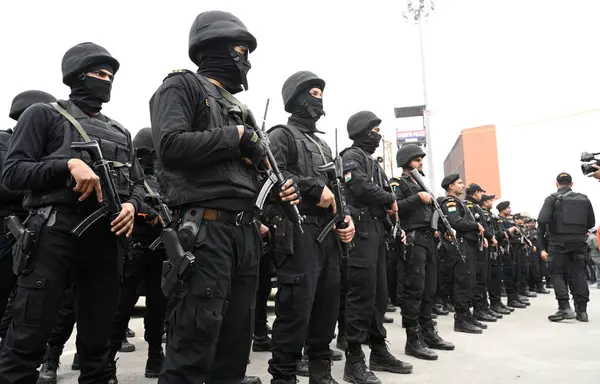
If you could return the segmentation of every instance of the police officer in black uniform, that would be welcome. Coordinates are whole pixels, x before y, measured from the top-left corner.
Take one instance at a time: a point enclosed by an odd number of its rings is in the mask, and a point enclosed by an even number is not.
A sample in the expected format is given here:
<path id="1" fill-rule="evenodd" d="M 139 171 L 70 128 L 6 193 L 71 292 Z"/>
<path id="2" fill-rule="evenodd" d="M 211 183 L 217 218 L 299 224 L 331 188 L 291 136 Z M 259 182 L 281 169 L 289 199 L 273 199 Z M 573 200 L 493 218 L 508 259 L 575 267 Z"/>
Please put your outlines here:
<path id="1" fill-rule="evenodd" d="M 0 354 L 0 382 L 35 382 L 37 375 L 37 368 L 42 362 L 45 344 L 51 332 L 67 286 L 73 278 L 77 287 L 76 304 L 78 328 L 77 343 L 81 368 L 80 383 L 108 383 L 115 367 L 109 360 L 110 349 L 109 336 L 117 298 L 126 240 L 117 237 L 131 235 L 134 217 L 143 199 L 143 173 L 135 157 L 129 132 L 116 122 L 100 113 L 103 103 L 109 102 L 113 78 L 119 67 L 119 62 L 103 47 L 89 42 L 76 45 L 66 52 L 62 61 L 63 82 L 71 88 L 69 100 L 51 104 L 37 104 L 25 110 L 16 126 L 13 140 L 8 150 L 2 181 L 9 189 L 27 190 L 23 208 L 31 210 L 27 227 L 39 235 L 31 250 L 31 257 L 20 272 L 14 306 L 14 318 L 7 335 L 5 345 Z M 123 202 L 120 214 L 112 221 L 103 218 L 95 222 L 77 239 L 70 233 L 73 228 L 97 209 L 102 197 L 101 181 L 87 163 L 90 155 L 70 149 L 71 143 L 84 141 L 85 136 L 98 142 L 106 160 L 113 162 L 114 183 Z M 26 256 L 30 250 L 22 250 Z"/>
<path id="2" fill-rule="evenodd" d="M 486 224 L 483 211 L 479 205 L 481 198 L 485 192 L 478 184 L 472 183 L 467 187 L 465 205 L 477 223 L 483 226 L 484 230 L 483 236 L 480 236 L 479 241 L 476 247 L 475 270 L 475 280 L 473 306 L 474 310 L 473 314 L 476 319 L 480 321 L 493 322 L 497 321 L 497 317 L 489 312 L 489 303 L 487 297 L 489 257 L 489 251 L 490 246 L 494 247 L 497 243 L 492 230 L 486 226 Z"/>
<path id="3" fill-rule="evenodd" d="M 484 324 L 478 322 L 470 312 L 470 306 L 474 295 L 476 250 L 479 237 L 484 235 L 484 227 L 475 221 L 459 197 L 465 191 L 465 185 L 458 174 L 450 174 L 443 179 L 441 185 L 447 191 L 447 196 L 441 205 L 443 211 L 452 227 L 456 232 L 456 237 L 461 247 L 464 259 L 460 257 L 458 253 L 451 245 L 446 247 L 447 252 L 452 255 L 453 271 L 453 299 L 456 313 L 455 317 L 454 330 L 458 332 L 481 334 Z"/>
<path id="4" fill-rule="evenodd" d="M 135 305 L 139 297 L 138 292 L 139 284 L 143 281 L 145 286 L 146 310 L 144 317 L 145 339 L 148 344 L 148 356 L 145 368 L 145 377 L 152 378 L 159 376 L 164 358 L 162 346 L 162 338 L 166 309 L 166 298 L 161 290 L 161 276 L 162 264 L 165 259 L 164 249 L 150 250 L 150 244 L 160 236 L 162 225 L 167 218 L 160 215 L 160 206 L 159 184 L 154 169 L 154 163 L 156 159 L 156 153 L 153 146 L 151 128 L 143 128 L 136 135 L 133 140 L 138 160 L 144 171 L 145 201 L 141 204 L 135 219 L 135 224 L 132 236 L 132 254 L 125 266 L 123 280 L 121 287 L 117 309 L 113 323 L 113 329 L 111 340 L 114 355 L 120 349 L 125 338 L 128 323 Z"/>
<path id="5" fill-rule="evenodd" d="M 504 231 L 500 227 L 498 222 L 499 218 L 490 212 L 496 195 L 489 195 L 483 194 L 480 199 L 479 203 L 483 212 L 483 219 L 485 230 L 493 235 L 496 242 L 491 244 L 488 248 L 488 286 L 489 302 L 488 313 L 498 318 L 502 318 L 502 315 L 509 315 L 512 311 L 503 305 L 501 299 L 501 290 L 503 273 L 502 270 L 502 255 L 506 246 L 507 237 Z"/>
<path id="6" fill-rule="evenodd" d="M 347 357 L 344 373 L 345 380 L 355 383 L 382 383 L 366 367 L 361 345 L 368 341 L 371 347 L 370 368 L 375 371 L 387 371 L 395 373 L 412 373 L 412 365 L 398 360 L 390 354 L 385 344 L 386 336 L 383 320 L 388 301 L 386 274 L 386 254 L 384 224 L 387 215 L 396 215 L 398 206 L 395 196 L 387 187 L 387 177 L 379 164 L 372 156 L 380 143 L 379 125 L 382 121 L 371 111 L 361 111 L 350 117 L 347 124 L 349 138 L 355 142 L 341 153 L 343 161 L 346 200 L 356 227 L 356 233 L 347 263 L 346 330 L 346 337 L 348 342 Z"/>
<path id="7" fill-rule="evenodd" d="M 543 278 L 544 266 L 545 261 L 541 258 L 538 239 L 537 238 L 537 220 L 533 218 L 529 217 L 525 219 L 525 232 L 527 236 L 532 243 L 533 248 L 530 257 L 530 267 L 529 284 L 530 290 L 532 290 L 538 294 L 550 294 L 550 291 L 544 288 Z"/>
<path id="8" fill-rule="evenodd" d="M 0 184 L 0 289 L 0 316 L 4 316 L 9 298 L 14 291 L 16 281 L 16 277 L 13 272 L 13 268 L 12 247 L 14 243 L 14 237 L 10 236 L 6 236 L 7 230 L 4 226 L 4 218 L 10 215 L 17 215 L 22 221 L 27 217 L 27 213 L 23 208 L 22 204 L 24 196 L 24 191 L 10 191 L 5 185 Z M 11 104 L 9 115 L 13 120 L 17 121 L 22 113 L 30 106 L 36 103 L 55 102 L 56 100 L 53 96 L 45 92 L 37 90 L 30 90 L 18 94 L 14 98 Z M 6 154 L 13 131 L 11 128 L 0 132 L 0 173 L 4 168 Z M 0 343 L 2 343 L 9 325 L 11 321 L 3 321 L 0 327 Z"/>
<path id="9" fill-rule="evenodd" d="M 541 250 L 541 257 L 545 260 L 550 257 L 552 261 L 552 282 L 559 308 L 556 313 L 548 317 L 550 321 L 558 321 L 576 318 L 580 321 L 588 322 L 587 305 L 589 298 L 589 289 L 585 274 L 587 249 L 586 236 L 588 229 L 595 227 L 595 217 L 592 205 L 587 196 L 572 190 L 572 176 L 563 172 L 558 175 L 556 179 L 557 191 L 546 198 L 538 216 L 538 238 Z M 569 278 L 575 305 L 576 315 L 571 308 L 567 285 Z M 546 224 L 548 226 L 549 242 L 545 240 Z"/>
<path id="10" fill-rule="evenodd" d="M 432 319 L 432 309 L 434 305 L 438 271 L 435 238 L 435 232 L 432 226 L 433 207 L 432 202 L 433 197 L 423 190 L 410 175 L 411 170 L 416 169 L 422 174 L 423 160 L 426 154 L 420 146 L 415 144 L 406 144 L 397 151 L 397 166 L 402 167 L 403 173 L 401 178 L 392 180 L 392 185 L 398 200 L 398 212 L 400 220 L 407 235 L 407 243 L 404 261 L 404 271 L 405 275 L 403 291 L 401 300 L 402 316 L 402 325 L 406 329 L 407 339 L 405 349 L 406 354 L 422 359 L 435 360 L 439 357 L 432 349 L 453 350 L 455 346 L 441 338 L 438 334 Z"/>
<path id="11" fill-rule="evenodd" d="M 175 213 L 183 248 L 195 256 L 195 261 L 181 290 L 170 293 L 167 312 L 168 341 L 159 383 L 228 383 L 238 381 L 258 384 L 259 378 L 244 378 L 252 339 L 260 246 L 259 230 L 255 220 L 254 203 L 259 187 L 255 165 L 262 162 L 266 150 L 246 117 L 246 108 L 232 95 L 248 88 L 247 73 L 250 68 L 249 53 L 256 49 L 257 41 L 241 21 L 230 12 L 208 11 L 197 16 L 191 27 L 189 37 L 189 57 L 198 67 L 197 73 L 185 70 L 172 72 L 150 99 L 152 135 L 158 157 L 157 174 L 166 203 Z M 283 185 L 282 200 L 295 202 L 296 196 L 292 181 Z"/>
<path id="12" fill-rule="evenodd" d="M 340 240 L 347 243 L 351 241 L 354 234 L 354 226 L 345 206 L 336 206 L 334 194 L 327 185 L 328 180 L 326 173 L 318 171 L 318 167 L 333 161 L 331 149 L 316 133 L 320 133 L 315 124 L 324 113 L 322 97 L 325 81 L 311 72 L 303 71 L 293 74 L 283 83 L 282 92 L 285 110 L 291 114 L 286 125 L 274 126 L 269 132 L 271 147 L 277 162 L 285 177 L 293 179 L 298 185 L 302 198 L 299 208 L 300 213 L 306 217 L 303 225 L 304 233 L 300 232 L 297 226 L 286 225 L 285 235 L 281 234 L 277 240 L 278 251 L 274 261 L 277 272 L 278 290 L 275 302 L 276 318 L 273 325 L 272 341 L 273 345 L 272 358 L 269 362 L 269 372 L 273 377 L 272 384 L 294 383 L 297 363 L 301 358 L 302 347 L 305 341 L 309 364 L 310 384 L 337 383 L 331 376 L 331 354 L 329 345 L 333 337 L 338 313 L 340 282 Z M 331 220 L 333 210 L 342 210 L 349 228 L 328 233 L 320 244 L 315 238 Z"/>

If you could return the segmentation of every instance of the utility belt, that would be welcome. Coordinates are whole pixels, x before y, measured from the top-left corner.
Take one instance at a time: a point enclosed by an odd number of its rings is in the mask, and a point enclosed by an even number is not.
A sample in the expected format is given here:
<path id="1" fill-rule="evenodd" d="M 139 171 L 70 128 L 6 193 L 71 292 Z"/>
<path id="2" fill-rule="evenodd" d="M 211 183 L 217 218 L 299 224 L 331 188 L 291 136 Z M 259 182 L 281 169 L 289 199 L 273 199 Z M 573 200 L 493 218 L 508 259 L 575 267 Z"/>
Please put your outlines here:
<path id="1" fill-rule="evenodd" d="M 385 215 L 375 215 L 369 207 L 356 208 L 352 206 L 347 206 L 350 212 L 352 217 L 356 219 L 356 221 L 365 222 L 370 222 L 374 220 L 383 222 L 386 216 Z"/>
<path id="2" fill-rule="evenodd" d="M 52 206 L 45 207 L 31 210 L 28 217 L 22 223 L 20 218 L 15 215 L 11 215 L 5 218 L 4 222 L 4 226 L 7 230 L 6 236 L 10 236 L 16 239 L 12 249 L 13 259 L 13 273 L 18 276 L 22 274 L 26 275 L 32 272 L 32 255 L 34 247 L 38 242 L 41 232 L 53 210 Z"/>
<path id="3" fill-rule="evenodd" d="M 331 220 L 333 216 L 320 216 L 306 215 L 305 218 L 304 223 L 309 224 L 314 224 L 320 227 L 327 225 Z"/>

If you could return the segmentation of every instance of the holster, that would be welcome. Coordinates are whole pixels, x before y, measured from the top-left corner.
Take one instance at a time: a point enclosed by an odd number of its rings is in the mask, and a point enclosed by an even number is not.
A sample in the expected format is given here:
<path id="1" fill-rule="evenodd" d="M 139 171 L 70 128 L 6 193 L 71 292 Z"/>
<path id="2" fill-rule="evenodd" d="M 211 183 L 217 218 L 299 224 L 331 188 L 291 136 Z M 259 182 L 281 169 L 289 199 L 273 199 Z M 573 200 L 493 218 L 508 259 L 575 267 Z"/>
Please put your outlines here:
<path id="1" fill-rule="evenodd" d="M 15 238 L 15 243 L 12 248 L 13 262 L 13 273 L 18 276 L 21 275 L 27 275 L 31 273 L 33 264 L 32 259 L 33 248 L 38 241 L 42 230 L 46 223 L 52 211 L 52 206 L 48 206 L 31 211 L 23 226 L 17 216 L 12 215 L 5 218 L 5 224 Z"/>

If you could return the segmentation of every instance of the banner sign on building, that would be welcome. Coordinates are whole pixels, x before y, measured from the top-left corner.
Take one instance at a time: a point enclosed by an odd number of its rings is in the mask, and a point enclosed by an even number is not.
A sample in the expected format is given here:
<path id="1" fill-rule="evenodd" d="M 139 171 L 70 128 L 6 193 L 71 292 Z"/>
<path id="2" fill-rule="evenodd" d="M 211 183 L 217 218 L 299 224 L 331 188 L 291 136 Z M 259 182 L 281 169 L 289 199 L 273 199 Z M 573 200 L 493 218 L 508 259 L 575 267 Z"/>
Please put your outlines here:
<path id="1" fill-rule="evenodd" d="M 426 139 L 426 132 L 424 128 L 420 130 L 416 130 L 404 131 L 397 130 L 396 133 L 397 143 L 398 149 L 405 144 L 410 143 L 414 143 L 420 145 L 425 145 Z"/>

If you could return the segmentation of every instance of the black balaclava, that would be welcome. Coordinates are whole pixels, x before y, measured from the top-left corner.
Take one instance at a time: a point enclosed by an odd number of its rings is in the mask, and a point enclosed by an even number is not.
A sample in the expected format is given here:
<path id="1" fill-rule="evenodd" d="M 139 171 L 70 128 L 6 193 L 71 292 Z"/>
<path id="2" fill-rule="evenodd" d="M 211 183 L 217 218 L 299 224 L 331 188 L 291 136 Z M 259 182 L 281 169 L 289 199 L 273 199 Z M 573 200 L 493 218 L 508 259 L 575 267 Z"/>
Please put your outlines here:
<path id="1" fill-rule="evenodd" d="M 306 87 L 306 88 L 296 96 L 293 103 L 293 107 L 291 112 L 294 117 L 313 122 L 314 123 L 320 119 L 320 117 L 325 115 L 322 98 L 316 98 L 309 93 L 312 88 L 321 88 L 316 85 Z"/>
<path id="2" fill-rule="evenodd" d="M 237 45 L 244 45 L 242 44 L 228 44 L 219 43 L 205 47 L 198 55 L 196 61 L 198 68 L 197 72 L 211 79 L 217 80 L 223 84 L 226 90 L 233 94 L 240 92 L 244 89 L 248 91 L 247 72 L 251 69 L 251 65 L 248 59 L 248 54 L 241 54 L 233 48 Z"/>
<path id="3" fill-rule="evenodd" d="M 73 78 L 70 82 L 71 91 L 70 98 L 79 108 L 88 113 L 98 113 L 102 108 L 102 104 L 110 101 L 110 97 L 112 88 L 112 81 L 107 81 L 86 75 L 86 73 L 103 69 L 114 73 L 114 70 L 108 65 L 96 65 L 85 70 L 78 76 Z"/>
<path id="4" fill-rule="evenodd" d="M 369 130 L 362 132 L 359 136 L 354 139 L 353 145 L 360 148 L 369 154 L 373 154 L 378 147 L 382 138 L 380 134 L 373 131 L 369 129 Z"/>
<path id="5" fill-rule="evenodd" d="M 154 174 L 154 164 L 157 158 L 156 152 L 153 150 L 151 151 L 145 148 L 137 149 L 137 156 L 138 160 L 144 171 L 144 174 L 149 175 Z"/>

